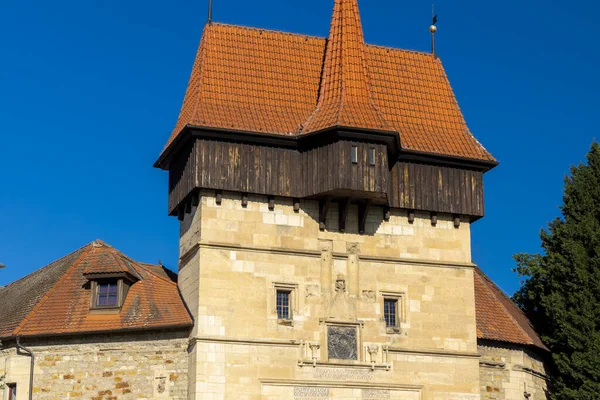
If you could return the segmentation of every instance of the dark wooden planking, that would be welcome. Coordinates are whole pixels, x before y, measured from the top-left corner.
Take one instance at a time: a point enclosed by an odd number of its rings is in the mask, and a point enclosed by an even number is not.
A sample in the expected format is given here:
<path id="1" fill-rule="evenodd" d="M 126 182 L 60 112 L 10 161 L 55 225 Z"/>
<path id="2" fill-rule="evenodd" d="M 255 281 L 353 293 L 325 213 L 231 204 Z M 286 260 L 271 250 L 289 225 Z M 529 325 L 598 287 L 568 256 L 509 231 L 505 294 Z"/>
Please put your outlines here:
<path id="1" fill-rule="evenodd" d="M 397 208 L 412 209 L 472 216 L 479 217 L 483 216 L 483 195 L 482 188 L 483 172 L 411 163 L 399 162 L 393 167 L 390 175 L 391 181 L 388 186 L 388 196 L 391 207 Z"/>
<path id="2" fill-rule="evenodd" d="M 343 193 L 356 193 L 356 200 L 363 200 L 374 194 L 386 196 L 390 207 L 478 217 L 483 216 L 483 173 L 479 171 L 398 161 L 390 168 L 387 158 L 387 149 L 385 145 L 346 141 L 342 140 L 315 148 L 299 151 L 295 149 L 253 145 L 232 142 L 198 139 L 193 146 L 184 149 L 171 165 L 169 180 L 169 211 L 172 215 L 192 192 L 201 188 L 287 197 L 302 198 L 321 196 L 336 192 Z M 353 145 L 357 146 L 359 164 L 351 164 L 351 150 Z M 369 165 L 369 151 L 373 146 L 376 152 L 376 162 L 374 166 Z"/>

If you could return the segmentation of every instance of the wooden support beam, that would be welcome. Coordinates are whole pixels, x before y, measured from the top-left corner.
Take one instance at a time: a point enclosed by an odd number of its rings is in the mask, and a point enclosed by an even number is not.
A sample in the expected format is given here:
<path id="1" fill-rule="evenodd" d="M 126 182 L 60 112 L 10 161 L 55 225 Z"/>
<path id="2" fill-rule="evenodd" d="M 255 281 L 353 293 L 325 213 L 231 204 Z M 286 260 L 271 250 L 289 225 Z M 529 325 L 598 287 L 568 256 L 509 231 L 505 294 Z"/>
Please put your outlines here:
<path id="1" fill-rule="evenodd" d="M 389 222 L 389 221 L 391 217 L 391 211 L 390 207 L 385 206 L 383 210 L 383 217 L 384 221 Z"/>
<path id="2" fill-rule="evenodd" d="M 274 211 L 275 205 L 275 196 L 268 196 L 268 208 L 270 211 Z"/>
<path id="3" fill-rule="evenodd" d="M 223 205 L 222 204 L 222 190 L 216 190 L 215 196 L 216 204 L 219 206 Z"/>
<path id="4" fill-rule="evenodd" d="M 199 205 L 200 197 L 199 190 L 198 192 L 197 190 L 193 192 L 192 197 L 192 204 L 191 202 L 192 207 L 196 207 Z"/>
<path id="5" fill-rule="evenodd" d="M 432 212 L 431 215 L 431 222 L 432 226 L 437 226 L 438 221 L 438 217 L 437 213 Z"/>
<path id="6" fill-rule="evenodd" d="M 408 221 L 411 225 L 412 224 L 415 222 L 415 212 L 414 210 L 410 210 L 409 212 L 408 210 Z"/>
<path id="7" fill-rule="evenodd" d="M 192 199 L 190 195 L 185 201 L 185 213 L 187 214 L 191 213 L 192 209 Z"/>
<path id="8" fill-rule="evenodd" d="M 346 228 L 346 222 L 351 199 L 347 198 L 339 203 L 339 229 L 341 233 L 345 232 Z"/>
<path id="9" fill-rule="evenodd" d="M 185 207 L 182 205 L 180 205 L 177 210 L 178 219 L 179 221 L 183 221 L 185 216 Z"/>
<path id="10" fill-rule="evenodd" d="M 326 228 L 327 215 L 331 201 L 331 196 L 330 198 L 329 196 L 324 199 L 319 201 L 320 212 L 319 217 L 319 224 L 320 230 L 325 230 Z"/>
<path id="11" fill-rule="evenodd" d="M 248 204 L 248 197 L 249 197 L 248 193 L 242 193 L 241 198 L 241 204 L 243 208 L 247 208 Z"/>
<path id="12" fill-rule="evenodd" d="M 293 202 L 293 209 L 295 213 L 299 213 L 300 209 L 300 199 L 294 199 Z"/>
<path id="13" fill-rule="evenodd" d="M 456 229 L 460 228 L 461 222 L 461 217 L 457 215 L 455 216 L 454 217 L 454 226 Z"/>
<path id="14" fill-rule="evenodd" d="M 360 235 L 365 233 L 365 229 L 367 218 L 371 205 L 371 200 L 368 200 L 363 203 L 359 205 L 359 231 Z"/>

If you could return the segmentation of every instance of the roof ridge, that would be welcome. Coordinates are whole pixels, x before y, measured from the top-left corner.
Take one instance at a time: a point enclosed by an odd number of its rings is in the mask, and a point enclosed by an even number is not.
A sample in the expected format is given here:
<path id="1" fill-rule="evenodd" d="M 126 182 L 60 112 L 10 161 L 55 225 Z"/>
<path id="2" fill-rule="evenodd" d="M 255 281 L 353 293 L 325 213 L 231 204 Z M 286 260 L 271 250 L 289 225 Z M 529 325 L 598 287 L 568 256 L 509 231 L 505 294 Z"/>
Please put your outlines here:
<path id="1" fill-rule="evenodd" d="M 242 25 L 225 23 L 220 23 L 214 22 L 209 26 L 223 27 L 227 27 L 238 28 L 246 30 L 259 31 L 274 33 L 280 34 L 288 36 L 295 36 L 307 38 L 326 40 L 327 38 L 322 36 L 305 34 L 301 33 L 291 32 L 268 28 L 262 28 Z"/>
<path id="2" fill-rule="evenodd" d="M 494 292 L 498 292 L 513 304 L 515 308 L 520 310 L 504 292 L 477 266 L 475 267 L 479 272 L 477 275 L 481 278 L 487 283 L 491 284 L 491 287 L 496 290 L 489 292 L 498 300 L 500 300 Z M 510 311 L 506 307 L 502 302 L 498 303 L 506 310 L 508 315 L 512 321 L 516 324 L 521 333 L 526 337 L 529 345 L 535 345 L 533 338 L 529 335 L 521 325 L 514 317 Z M 526 318 L 524 314 L 522 315 Z"/>
<path id="3" fill-rule="evenodd" d="M 83 251 L 82 253 L 65 272 L 46 293 L 31 310 L 23 320 L 18 325 L 13 332 L 13 336 L 17 336 L 18 334 L 33 317 L 37 311 L 41 308 L 54 292 L 56 289 L 73 271 L 89 254 L 90 250 L 93 249 L 93 243 L 88 244 L 89 248 Z M 85 248 L 85 246 L 77 250 Z"/>

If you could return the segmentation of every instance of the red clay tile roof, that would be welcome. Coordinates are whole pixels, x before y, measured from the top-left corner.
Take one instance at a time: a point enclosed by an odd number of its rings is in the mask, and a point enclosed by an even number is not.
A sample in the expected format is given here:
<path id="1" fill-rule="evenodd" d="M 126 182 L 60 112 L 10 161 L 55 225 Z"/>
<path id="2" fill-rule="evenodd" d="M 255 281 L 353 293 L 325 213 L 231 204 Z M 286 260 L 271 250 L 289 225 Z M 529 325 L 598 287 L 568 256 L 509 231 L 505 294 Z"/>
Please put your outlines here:
<path id="1" fill-rule="evenodd" d="M 98 241 L 88 245 L 65 257 L 0 290 L 0 296 L 3 300 L 0 305 L 0 337 L 51 335 L 142 329 L 157 329 L 191 327 L 193 323 L 180 295 L 175 281 L 159 266 L 152 266 L 134 261 L 103 242 Z M 84 273 L 128 272 L 140 280 L 132 284 L 119 315 L 101 315 L 90 313 L 90 298 L 89 280 L 85 277 Z"/>
<path id="2" fill-rule="evenodd" d="M 524 314 L 509 297 L 504 294 L 500 288 L 496 285 L 478 268 L 475 269 L 475 289 L 477 332 L 478 338 L 482 339 L 526 345 L 532 345 L 545 350 L 548 350 L 532 327 L 528 319 Z"/>
<path id="3" fill-rule="evenodd" d="M 134 268 L 131 262 L 127 259 L 117 250 L 107 245 L 100 241 L 97 241 L 92 245 L 95 246 L 94 251 L 89 254 L 81 263 L 84 275 L 95 274 L 104 274 L 127 273 L 139 279 L 139 275 Z"/>
<path id="4" fill-rule="evenodd" d="M 179 118 L 165 149 L 169 147 L 186 126 L 226 129 L 284 135 L 297 135 L 337 125 L 395 131 L 400 135 L 402 147 L 409 150 L 488 161 L 495 160 L 469 131 L 440 60 L 430 54 L 365 45 L 356 0 L 336 0 L 329 39 L 220 24 L 210 24 L 205 27 Z"/>

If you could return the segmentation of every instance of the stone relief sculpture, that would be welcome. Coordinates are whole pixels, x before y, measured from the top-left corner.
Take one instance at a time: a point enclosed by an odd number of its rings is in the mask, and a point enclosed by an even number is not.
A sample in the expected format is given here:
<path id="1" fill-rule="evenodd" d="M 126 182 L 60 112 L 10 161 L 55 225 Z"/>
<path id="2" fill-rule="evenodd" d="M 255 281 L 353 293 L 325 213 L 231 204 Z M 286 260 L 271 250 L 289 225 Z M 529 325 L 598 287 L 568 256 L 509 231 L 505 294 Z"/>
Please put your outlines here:
<path id="1" fill-rule="evenodd" d="M 339 274 L 337 278 L 335 286 L 336 292 L 342 292 L 342 293 L 346 291 L 346 282 L 345 278 L 343 274 Z"/>
<path id="2" fill-rule="evenodd" d="M 356 327 L 336 326 L 330 326 L 328 329 L 328 355 L 330 359 L 351 360 L 357 360 L 357 331 Z"/>

